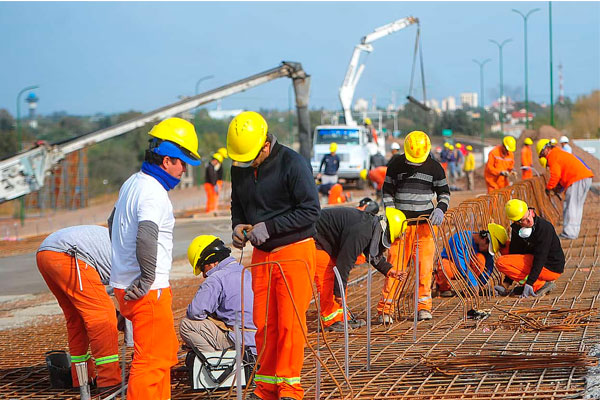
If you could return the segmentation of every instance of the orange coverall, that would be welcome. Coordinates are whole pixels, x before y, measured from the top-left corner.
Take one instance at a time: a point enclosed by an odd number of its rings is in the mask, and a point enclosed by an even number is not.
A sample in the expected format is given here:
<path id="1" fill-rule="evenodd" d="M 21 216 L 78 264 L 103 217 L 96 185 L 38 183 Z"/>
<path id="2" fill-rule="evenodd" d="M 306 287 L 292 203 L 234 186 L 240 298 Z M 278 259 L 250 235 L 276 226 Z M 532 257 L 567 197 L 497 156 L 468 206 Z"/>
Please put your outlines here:
<path id="1" fill-rule="evenodd" d="M 257 330 L 255 337 L 259 358 L 257 362 L 260 367 L 255 377 L 256 385 L 255 393 L 263 399 L 278 399 L 284 397 L 302 399 L 304 392 L 300 384 L 300 379 L 304 356 L 304 345 L 306 330 L 306 312 L 312 297 L 312 283 L 315 277 L 316 259 L 316 249 L 314 239 L 311 238 L 277 248 L 270 252 L 264 252 L 254 247 L 252 258 L 252 264 L 267 262 L 274 263 L 251 267 L 254 298 L 253 317 Z M 292 300 L 286 286 L 286 281 L 293 298 Z M 271 279 L 268 278 L 271 269 Z"/>
<path id="2" fill-rule="evenodd" d="M 511 254 L 500 256 L 496 261 L 496 269 L 511 279 L 520 283 L 520 284 L 524 284 L 532 267 L 534 256 L 530 254 Z M 547 281 L 553 281 L 558 279 L 561 274 L 556 272 L 551 271 L 544 267 L 543 267 L 538 278 L 533 285 L 533 289 L 536 293 Z"/>
<path id="3" fill-rule="evenodd" d="M 547 157 L 547 162 L 550 172 L 550 178 L 548 181 L 546 188 L 551 189 L 555 188 L 557 184 L 560 184 L 565 190 L 575 182 L 586 178 L 590 178 L 594 176 L 591 170 L 588 168 L 572 154 L 555 147 L 548 152 Z"/>
<path id="4" fill-rule="evenodd" d="M 509 185 L 508 177 L 501 175 L 501 171 L 512 171 L 514 167 L 514 153 L 506 151 L 503 145 L 497 145 L 489 154 L 484 173 L 484 177 L 487 185 L 488 193 L 496 189 L 503 188 Z"/>
<path id="5" fill-rule="evenodd" d="M 343 309 L 342 304 L 336 302 L 333 294 L 334 290 L 334 283 L 336 279 L 333 268 L 336 264 L 336 259 L 332 258 L 326 251 L 316 249 L 316 264 L 315 283 L 320 296 L 320 309 L 323 325 L 327 327 L 338 321 L 343 321 Z"/>
<path id="6" fill-rule="evenodd" d="M 215 190 L 215 185 L 210 184 L 212 183 L 204 183 L 204 187 L 206 194 L 206 213 L 209 213 L 214 211 L 218 208 L 217 207 L 218 196 Z"/>
<path id="7" fill-rule="evenodd" d="M 529 179 L 533 177 L 532 164 L 532 151 L 530 145 L 524 145 L 521 150 L 521 165 L 524 167 L 529 167 L 529 169 L 522 169 L 521 172 L 522 180 Z"/>
<path id="8" fill-rule="evenodd" d="M 329 192 L 328 200 L 328 204 L 340 204 L 346 202 L 346 197 L 344 193 L 343 192 L 343 188 L 341 184 L 337 183 L 336 184 L 332 186 Z"/>
<path id="9" fill-rule="evenodd" d="M 406 230 L 404 235 L 395 241 L 390 248 L 388 260 L 396 270 L 406 271 L 410 261 L 416 262 L 416 236 L 418 233 L 419 255 L 419 267 L 418 310 L 431 310 L 432 306 L 431 288 L 433 269 L 433 262 L 435 247 L 432 233 L 428 224 L 422 224 L 415 225 L 409 225 Z M 377 306 L 377 310 L 379 314 L 391 314 L 396 295 L 396 291 L 400 288 L 398 280 L 387 276 L 380 300 Z"/>
<path id="10" fill-rule="evenodd" d="M 368 179 L 373 182 L 377 183 L 377 189 L 379 192 L 382 188 L 385 178 L 387 170 L 387 167 L 383 166 L 380 166 L 369 171 L 368 175 Z"/>
<path id="11" fill-rule="evenodd" d="M 87 361 L 88 375 L 90 380 L 97 375 L 97 387 L 106 387 L 121 384 L 121 370 L 119 364 L 118 334 L 115 307 L 107 294 L 98 274 L 95 269 L 80 259 L 78 261 L 83 291 L 79 288 L 76 264 L 74 258 L 64 253 L 45 250 L 38 252 L 36 258 L 39 271 L 57 300 L 66 318 L 68 341 L 72 364 L 72 378 L 74 387 L 80 386 L 75 368 L 75 362 Z M 87 351 L 89 346 L 95 359 L 95 364 Z"/>

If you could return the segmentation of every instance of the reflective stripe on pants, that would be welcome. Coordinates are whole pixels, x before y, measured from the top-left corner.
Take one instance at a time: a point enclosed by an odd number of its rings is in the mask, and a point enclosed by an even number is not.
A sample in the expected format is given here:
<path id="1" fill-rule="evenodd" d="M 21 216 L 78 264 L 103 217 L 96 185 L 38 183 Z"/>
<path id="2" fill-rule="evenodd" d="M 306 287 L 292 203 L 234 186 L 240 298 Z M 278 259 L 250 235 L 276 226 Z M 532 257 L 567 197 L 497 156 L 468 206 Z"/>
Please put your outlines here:
<path id="1" fill-rule="evenodd" d="M 336 265 L 336 260 L 330 257 L 326 251 L 322 250 L 316 250 L 316 266 L 315 281 L 318 292 L 320 296 L 320 310 L 323 321 L 323 325 L 327 327 L 338 321 L 343 321 L 343 312 L 342 305 L 337 303 L 334 298 L 334 290 L 335 274 L 332 268 Z"/>

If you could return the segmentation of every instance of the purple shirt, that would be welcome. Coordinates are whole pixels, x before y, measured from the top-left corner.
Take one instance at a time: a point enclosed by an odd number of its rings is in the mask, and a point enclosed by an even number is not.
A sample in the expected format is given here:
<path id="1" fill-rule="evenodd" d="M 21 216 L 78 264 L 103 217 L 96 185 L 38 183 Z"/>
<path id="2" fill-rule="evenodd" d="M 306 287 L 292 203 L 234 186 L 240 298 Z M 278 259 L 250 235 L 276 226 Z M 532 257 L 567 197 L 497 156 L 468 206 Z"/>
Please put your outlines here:
<path id="1" fill-rule="evenodd" d="M 243 266 L 238 263 L 233 257 L 227 257 L 215 267 L 207 272 L 207 278 L 200 286 L 195 296 L 187 309 L 187 318 L 194 320 L 203 320 L 210 316 L 220 320 L 229 326 L 234 327 L 237 313 L 238 323 L 241 323 L 241 283 Z M 244 331 L 244 345 L 255 347 L 255 332 L 256 328 L 253 321 L 253 297 L 251 272 L 247 269 L 244 273 L 244 327 L 253 331 Z M 229 332 L 229 337 L 235 342 L 234 332 Z"/>

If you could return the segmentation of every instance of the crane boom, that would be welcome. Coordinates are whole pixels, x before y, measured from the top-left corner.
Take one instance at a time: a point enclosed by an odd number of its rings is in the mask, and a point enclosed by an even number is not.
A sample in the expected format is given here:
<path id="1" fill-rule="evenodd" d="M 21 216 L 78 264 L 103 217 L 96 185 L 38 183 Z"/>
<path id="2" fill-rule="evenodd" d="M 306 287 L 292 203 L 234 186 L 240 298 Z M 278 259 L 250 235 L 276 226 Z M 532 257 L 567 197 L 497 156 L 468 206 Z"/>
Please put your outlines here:
<path id="1" fill-rule="evenodd" d="M 125 122 L 103 129 L 54 145 L 42 145 L 16 155 L 0 162 L 0 203 L 38 190 L 43 187 L 45 176 L 51 172 L 52 168 L 68 154 L 99 142 L 124 134 L 149 123 L 162 120 L 211 102 L 246 90 L 281 77 L 289 77 L 293 79 L 295 91 L 299 123 L 300 151 L 306 158 L 310 158 L 310 131 L 308 109 L 308 102 L 310 83 L 310 76 L 305 73 L 300 63 L 294 62 L 282 62 L 279 66 L 195 96 L 184 99 L 176 103 L 154 110 Z"/>
<path id="2" fill-rule="evenodd" d="M 356 124 L 351 115 L 351 107 L 356 87 L 364 70 L 365 64 L 358 65 L 361 53 L 365 52 L 369 53 L 373 51 L 372 42 L 393 33 L 403 29 L 413 24 L 418 24 L 419 20 L 415 17 L 409 16 L 377 28 L 371 33 L 363 37 L 360 43 L 355 46 L 345 77 L 342 85 L 339 91 L 339 95 L 343 110 L 345 120 L 347 125 L 355 126 Z"/>

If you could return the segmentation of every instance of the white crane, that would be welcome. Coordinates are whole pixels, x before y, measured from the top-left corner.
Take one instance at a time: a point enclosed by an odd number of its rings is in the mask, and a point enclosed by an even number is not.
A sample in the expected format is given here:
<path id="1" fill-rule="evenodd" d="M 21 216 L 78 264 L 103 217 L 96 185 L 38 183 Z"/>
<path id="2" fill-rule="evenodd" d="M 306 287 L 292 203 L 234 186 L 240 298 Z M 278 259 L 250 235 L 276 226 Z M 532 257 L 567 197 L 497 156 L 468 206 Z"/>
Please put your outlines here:
<path id="1" fill-rule="evenodd" d="M 355 46 L 343 83 L 339 90 L 339 95 L 345 117 L 346 125 L 352 126 L 356 126 L 356 122 L 353 119 L 351 113 L 351 106 L 357 84 L 365 67 L 364 63 L 358 65 L 361 53 L 364 52 L 369 53 L 373 51 L 372 42 L 414 24 L 418 24 L 419 20 L 415 17 L 409 16 L 377 28 L 371 33 L 363 37 L 360 43 Z"/>

